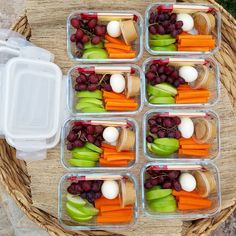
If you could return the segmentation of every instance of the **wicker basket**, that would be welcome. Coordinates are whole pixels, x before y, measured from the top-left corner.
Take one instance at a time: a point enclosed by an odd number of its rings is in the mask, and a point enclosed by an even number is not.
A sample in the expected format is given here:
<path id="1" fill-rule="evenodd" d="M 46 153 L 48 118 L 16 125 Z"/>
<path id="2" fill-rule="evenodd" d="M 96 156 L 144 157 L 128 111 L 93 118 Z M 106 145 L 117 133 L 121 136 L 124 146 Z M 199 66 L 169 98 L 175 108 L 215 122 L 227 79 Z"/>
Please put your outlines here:
<path id="1" fill-rule="evenodd" d="M 78 235 L 78 233 L 63 229 L 58 223 L 57 218 L 40 209 L 35 207 L 32 203 L 30 184 L 30 178 L 28 175 L 26 163 L 15 158 L 15 150 L 8 145 L 5 141 L 1 140 L 0 143 L 0 179 L 7 192 L 8 192 L 18 205 L 30 219 L 46 230 L 52 235 Z M 221 51 L 215 55 L 215 57 L 221 66 L 221 81 L 227 91 L 232 103 L 233 107 L 236 108 L 236 69 L 234 60 L 236 55 L 236 46 L 235 42 L 236 38 L 236 21 L 227 11 L 213 0 L 208 0 L 208 2 L 217 6 L 222 14 L 222 39 Z M 184 235 L 207 235 L 218 227 L 221 223 L 225 221 L 228 217 L 235 209 L 236 205 L 233 205 L 221 211 L 216 217 L 208 219 L 202 219 L 192 222 L 184 231 Z M 24 15 L 10 28 L 24 35 L 28 39 L 31 37 L 31 30 L 26 15 Z M 96 235 L 111 235 L 111 233 L 104 231 L 80 231 L 80 235 L 87 235 L 91 236 Z M 199 2 L 195 0 L 190 0 L 190 2 Z M 112 233 L 112 235 L 120 235 L 116 234 Z"/>

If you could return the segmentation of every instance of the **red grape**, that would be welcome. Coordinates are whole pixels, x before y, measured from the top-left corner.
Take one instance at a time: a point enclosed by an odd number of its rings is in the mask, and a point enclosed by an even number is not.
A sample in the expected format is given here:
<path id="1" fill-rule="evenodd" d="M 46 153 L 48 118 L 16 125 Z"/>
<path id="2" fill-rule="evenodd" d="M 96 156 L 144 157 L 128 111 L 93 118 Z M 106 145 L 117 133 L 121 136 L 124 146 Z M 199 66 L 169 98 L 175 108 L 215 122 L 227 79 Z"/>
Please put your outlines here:
<path id="1" fill-rule="evenodd" d="M 154 79 L 155 78 L 155 74 L 154 73 L 149 71 L 149 73 L 148 71 L 145 75 L 146 79 L 150 81 Z"/>
<path id="2" fill-rule="evenodd" d="M 167 117 L 168 118 L 165 117 L 163 121 L 163 126 L 167 128 L 168 128 L 172 127 L 172 123 L 171 119 Z"/>
<path id="3" fill-rule="evenodd" d="M 171 84 L 175 81 L 172 79 L 174 78 L 168 77 L 166 81 Z"/>
<path id="4" fill-rule="evenodd" d="M 163 117 L 158 117 L 157 116 L 156 121 L 158 124 L 162 124 L 163 119 L 161 118 Z"/>
<path id="5" fill-rule="evenodd" d="M 86 43 L 89 42 L 90 39 L 88 35 L 84 35 L 81 40 L 82 43 Z"/>
<path id="6" fill-rule="evenodd" d="M 183 24 L 183 22 L 182 21 L 178 21 L 175 23 L 175 27 L 178 29 L 182 28 Z"/>
<path id="7" fill-rule="evenodd" d="M 162 188 L 165 189 L 171 189 L 172 187 L 172 186 L 171 182 L 167 181 L 166 181 L 162 184 Z"/>
<path id="8" fill-rule="evenodd" d="M 157 133 L 157 136 L 160 138 L 164 138 L 165 136 L 165 131 L 161 130 L 160 129 Z"/>
<path id="9" fill-rule="evenodd" d="M 76 183 L 72 183 L 67 189 L 67 192 L 73 195 L 76 195 L 77 194 L 76 187 Z"/>
<path id="10" fill-rule="evenodd" d="M 151 178 L 151 182 L 152 186 L 154 186 L 158 185 L 159 182 L 157 178 L 153 178 L 152 180 Z"/>
<path id="11" fill-rule="evenodd" d="M 164 74 L 160 75 L 160 78 L 161 82 L 165 82 L 167 78 L 168 77 Z"/>
<path id="12" fill-rule="evenodd" d="M 101 134 L 103 132 L 104 128 L 102 125 L 96 125 L 95 128 L 95 133 L 97 134 Z"/>
<path id="13" fill-rule="evenodd" d="M 88 134 L 94 134 L 95 130 L 95 127 L 92 125 L 88 125 L 86 128 L 87 135 Z"/>
<path id="14" fill-rule="evenodd" d="M 93 19 L 89 20 L 88 24 L 87 24 L 90 29 L 91 29 L 95 28 L 97 24 L 97 20 L 96 19 Z"/>
<path id="15" fill-rule="evenodd" d="M 150 64 L 149 71 L 150 71 L 154 73 L 157 73 L 157 68 L 156 64 L 152 64 L 151 66 Z"/>
<path id="16" fill-rule="evenodd" d="M 112 88 L 110 84 L 106 84 L 102 87 L 107 91 L 112 91 Z"/>
<path id="17" fill-rule="evenodd" d="M 180 83 L 181 84 L 185 84 L 185 80 L 181 77 L 178 77 L 178 79 Z"/>
<path id="18" fill-rule="evenodd" d="M 157 124 L 156 120 L 154 119 L 149 119 L 148 122 L 149 125 L 152 126 Z"/>
<path id="19" fill-rule="evenodd" d="M 157 25 L 156 29 L 157 33 L 161 35 L 165 34 L 165 30 L 163 26 L 159 25 Z"/>
<path id="20" fill-rule="evenodd" d="M 95 31 L 96 35 L 101 36 L 103 36 L 103 31 L 104 33 L 102 26 L 98 25 L 95 27 Z"/>
<path id="21" fill-rule="evenodd" d="M 176 130 L 175 134 L 175 138 L 178 139 L 180 139 L 182 135 L 181 136 L 181 132 L 178 130 Z"/>
<path id="22" fill-rule="evenodd" d="M 178 180 L 174 180 L 173 183 L 173 188 L 177 191 L 181 191 L 181 189 L 182 189 L 180 184 Z"/>
<path id="23" fill-rule="evenodd" d="M 165 67 L 163 66 L 159 66 L 158 68 L 158 72 L 159 74 L 163 74 L 165 69 Z"/>
<path id="24" fill-rule="evenodd" d="M 96 192 L 95 195 L 95 199 L 98 199 L 102 197 L 102 193 L 100 192 Z"/>
<path id="25" fill-rule="evenodd" d="M 99 80 L 97 76 L 95 75 L 97 74 L 91 74 L 89 77 L 89 82 L 93 84 L 97 84 Z"/>
<path id="26" fill-rule="evenodd" d="M 181 119 L 177 116 L 172 118 L 172 121 L 175 125 L 179 125 L 181 123 Z"/>
<path id="27" fill-rule="evenodd" d="M 177 30 L 173 30 L 171 33 L 171 36 L 175 38 L 178 34 L 179 34 Z"/>
<path id="28" fill-rule="evenodd" d="M 101 26 L 101 31 L 103 37 L 106 33 L 108 31 L 106 30 L 106 26 L 102 25 L 104 26 Z"/>
<path id="29" fill-rule="evenodd" d="M 82 91 L 87 89 L 87 85 L 85 84 L 76 84 L 75 86 L 75 90 L 78 91 Z"/>
<path id="30" fill-rule="evenodd" d="M 73 144 L 74 144 L 75 147 L 82 147 L 84 144 L 84 142 L 80 140 L 75 140 Z"/>
<path id="31" fill-rule="evenodd" d="M 153 25 L 151 26 L 149 26 L 149 32 L 152 34 L 157 34 L 157 30 L 155 26 Z"/>
<path id="32" fill-rule="evenodd" d="M 168 131 L 167 133 L 167 137 L 170 138 L 175 138 L 175 132 L 173 131 Z"/>
<path id="33" fill-rule="evenodd" d="M 80 27 L 80 23 L 79 19 L 75 18 L 72 18 L 70 22 L 73 27 L 77 29 Z"/>
<path id="34" fill-rule="evenodd" d="M 179 75 L 178 70 L 176 70 L 172 72 L 170 76 L 174 79 L 177 79 Z"/>
<path id="35" fill-rule="evenodd" d="M 104 139 L 102 135 L 98 135 L 96 139 L 100 141 L 103 141 Z"/>
<path id="36" fill-rule="evenodd" d="M 95 91 L 97 89 L 97 85 L 95 84 L 91 84 L 87 86 L 87 89 L 90 91 Z"/>
<path id="37" fill-rule="evenodd" d="M 86 192 L 90 191 L 91 189 L 91 181 L 83 181 L 81 185 L 82 189 Z"/>
<path id="38" fill-rule="evenodd" d="M 175 22 L 177 18 L 177 14 L 176 13 L 172 13 L 170 16 L 170 20 L 173 24 Z"/>
<path id="39" fill-rule="evenodd" d="M 99 192 L 100 191 L 100 187 L 98 183 L 95 181 L 93 181 L 92 185 L 91 190 L 95 192 Z"/>
<path id="40" fill-rule="evenodd" d="M 71 43 L 72 42 L 75 42 L 76 40 L 76 35 L 74 34 L 72 34 L 70 38 Z"/>
<path id="41" fill-rule="evenodd" d="M 153 187 L 153 186 L 150 179 L 146 180 L 144 185 L 145 189 L 149 189 Z"/>
<path id="42" fill-rule="evenodd" d="M 72 131 L 71 130 L 67 136 L 67 140 L 70 142 L 73 142 L 77 139 L 78 135 L 74 132 Z"/>
<path id="43" fill-rule="evenodd" d="M 158 132 L 158 128 L 156 127 L 154 127 L 150 129 L 150 132 L 154 134 L 156 134 Z"/>
<path id="44" fill-rule="evenodd" d="M 75 52 L 75 57 L 79 58 L 83 57 L 81 56 L 83 55 L 81 50 L 79 50 Z"/>
<path id="45" fill-rule="evenodd" d="M 94 144 L 99 147 L 101 147 L 101 141 L 97 140 L 95 140 Z"/>
<path id="46" fill-rule="evenodd" d="M 155 14 L 156 13 L 152 12 L 151 11 L 149 19 L 149 23 L 152 24 L 155 22 Z"/>
<path id="47" fill-rule="evenodd" d="M 81 42 L 77 42 L 76 45 L 77 48 L 81 50 L 83 50 L 84 47 L 82 43 Z"/>
<path id="48" fill-rule="evenodd" d="M 93 143 L 94 143 L 95 139 L 96 138 L 92 135 L 90 134 L 86 136 L 88 137 L 87 138 L 88 142 Z"/>
<path id="49" fill-rule="evenodd" d="M 67 150 L 71 151 L 74 147 L 73 143 L 68 143 L 67 146 Z"/>
<path id="50" fill-rule="evenodd" d="M 93 45 L 94 44 L 95 45 L 100 43 L 101 40 L 99 36 L 94 36 L 91 41 Z"/>
<path id="51" fill-rule="evenodd" d="M 158 20 L 160 21 L 164 21 L 165 19 L 165 17 L 163 13 L 160 13 L 158 16 Z"/>
<path id="52" fill-rule="evenodd" d="M 179 87 L 180 83 L 179 80 L 175 80 L 173 83 L 173 84 L 176 88 Z"/>
<path id="53" fill-rule="evenodd" d="M 77 29 L 77 30 L 75 34 L 77 40 L 81 40 L 84 35 L 83 31 L 81 29 Z"/>
<path id="54" fill-rule="evenodd" d="M 146 141 L 149 143 L 153 143 L 154 139 L 151 135 L 150 135 L 146 137 Z"/>

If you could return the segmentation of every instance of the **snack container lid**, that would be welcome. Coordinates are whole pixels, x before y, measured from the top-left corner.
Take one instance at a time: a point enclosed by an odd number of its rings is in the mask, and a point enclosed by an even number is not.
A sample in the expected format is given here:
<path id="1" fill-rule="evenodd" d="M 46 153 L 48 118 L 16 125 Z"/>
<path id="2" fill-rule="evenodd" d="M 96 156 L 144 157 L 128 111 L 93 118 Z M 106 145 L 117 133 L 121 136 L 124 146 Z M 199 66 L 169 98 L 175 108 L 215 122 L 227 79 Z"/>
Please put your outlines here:
<path id="1" fill-rule="evenodd" d="M 53 54 L 44 49 L 36 47 L 21 37 L 6 37 L 0 29 L 0 107 L 1 105 L 0 131 L 5 137 L 8 143 L 17 149 L 17 157 L 25 160 L 38 159 L 42 159 L 46 157 L 46 149 L 50 148 L 56 145 L 59 140 L 60 134 L 60 126 L 63 112 L 61 112 L 63 99 L 65 100 L 62 95 L 63 78 L 60 68 L 52 62 L 54 58 Z"/>

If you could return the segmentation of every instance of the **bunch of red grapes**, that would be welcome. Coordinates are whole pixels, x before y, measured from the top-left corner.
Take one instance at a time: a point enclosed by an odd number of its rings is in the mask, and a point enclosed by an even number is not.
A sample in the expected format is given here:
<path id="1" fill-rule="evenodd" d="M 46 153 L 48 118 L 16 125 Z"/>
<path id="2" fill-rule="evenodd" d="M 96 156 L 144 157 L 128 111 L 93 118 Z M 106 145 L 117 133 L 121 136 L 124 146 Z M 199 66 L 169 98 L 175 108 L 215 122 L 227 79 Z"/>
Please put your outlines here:
<path id="1" fill-rule="evenodd" d="M 175 13 L 170 13 L 164 12 L 166 13 L 151 12 L 149 19 L 149 24 L 150 24 L 149 28 L 149 32 L 152 34 L 158 34 L 162 35 L 167 34 L 171 34 L 171 36 L 175 38 L 177 35 L 181 34 L 183 30 L 182 31 L 183 22 L 181 21 L 176 21 L 177 17 L 177 14 Z"/>
<path id="2" fill-rule="evenodd" d="M 88 74 L 80 73 L 80 75 L 75 79 L 75 83 L 76 82 L 74 87 L 76 91 L 81 91 L 86 90 L 93 91 L 97 89 L 103 89 L 107 91 L 112 91 L 112 88 L 110 84 L 110 74 L 106 74 L 106 75 L 91 73 L 93 74 Z"/>
<path id="3" fill-rule="evenodd" d="M 71 184 L 67 189 L 68 193 L 75 195 L 79 195 L 84 199 L 88 200 L 90 203 L 94 204 L 94 201 L 102 196 L 101 187 L 103 183 L 103 181 L 101 180 L 94 180 L 88 181 L 84 180 L 86 181 L 80 181 L 71 183 Z"/>
<path id="4" fill-rule="evenodd" d="M 179 191 L 181 190 L 181 186 L 179 181 L 179 177 L 181 172 L 177 170 L 156 170 L 152 168 L 148 168 L 146 172 L 147 177 L 144 184 L 145 189 L 149 189 L 157 185 L 159 185 L 164 189 L 176 189 L 174 190 Z"/>
<path id="5" fill-rule="evenodd" d="M 76 32 L 71 35 L 70 40 L 71 42 L 75 42 L 78 50 L 76 53 L 76 56 L 81 57 L 82 55 L 82 51 L 84 48 L 84 43 L 91 41 L 91 43 L 95 45 L 100 43 L 104 37 L 106 33 L 106 26 L 104 25 L 98 24 L 98 23 L 97 19 L 95 19 L 85 20 L 76 18 L 72 18 L 70 22 L 72 27 L 76 29 Z"/>
<path id="6" fill-rule="evenodd" d="M 178 125 L 181 123 L 181 119 L 178 117 L 166 117 L 154 116 L 150 118 L 149 118 L 148 122 L 150 133 L 157 136 L 159 138 L 163 138 L 167 137 L 170 138 L 174 138 L 178 139 L 181 138 L 181 133 L 178 129 Z M 150 143 L 153 143 L 154 139 L 152 135 L 148 135 L 146 138 L 146 141 Z"/>
<path id="7" fill-rule="evenodd" d="M 180 84 L 184 84 L 185 82 L 185 81 L 181 76 L 180 78 L 178 69 L 172 66 L 165 64 L 167 65 L 162 65 L 154 63 L 150 65 L 145 75 L 146 78 L 148 82 L 152 85 L 160 84 L 161 83 L 166 82 L 172 85 L 177 88 Z"/>
<path id="8" fill-rule="evenodd" d="M 85 142 L 89 142 L 92 143 L 97 146 L 100 147 L 103 140 L 103 135 L 102 135 L 104 128 L 102 125 L 93 125 L 81 124 L 77 124 L 79 125 L 74 125 L 69 132 L 69 133 L 67 136 L 67 150 L 72 150 L 73 148 L 80 147 L 84 146 Z"/>

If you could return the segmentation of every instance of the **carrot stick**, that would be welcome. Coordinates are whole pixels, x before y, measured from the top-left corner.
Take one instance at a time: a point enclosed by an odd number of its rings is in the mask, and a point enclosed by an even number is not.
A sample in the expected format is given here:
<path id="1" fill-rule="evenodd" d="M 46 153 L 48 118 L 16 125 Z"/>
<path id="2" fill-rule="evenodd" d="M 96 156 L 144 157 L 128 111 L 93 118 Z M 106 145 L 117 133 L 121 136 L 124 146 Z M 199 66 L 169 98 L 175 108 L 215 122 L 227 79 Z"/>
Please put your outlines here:
<path id="1" fill-rule="evenodd" d="M 105 39 L 111 43 L 119 44 L 124 45 L 126 45 L 125 42 L 119 39 L 112 37 L 107 34 L 105 35 Z"/>
<path id="2" fill-rule="evenodd" d="M 196 198 L 181 196 L 179 196 L 179 204 L 184 204 L 196 206 L 201 206 L 210 207 L 212 203 L 213 202 L 209 199 L 205 198 Z"/>
<path id="3" fill-rule="evenodd" d="M 119 98 L 121 99 L 115 98 L 105 98 L 105 100 L 104 98 L 105 102 L 114 102 L 127 103 L 131 103 L 136 101 L 134 99 L 130 99 L 129 97 L 129 99 L 125 98 Z"/>
<path id="4" fill-rule="evenodd" d="M 119 59 L 125 58 L 129 59 L 131 58 L 135 58 L 136 54 L 135 52 L 128 52 L 126 53 L 110 53 L 108 54 L 110 58 Z"/>
<path id="5" fill-rule="evenodd" d="M 106 143 L 102 143 L 101 146 L 104 150 L 104 148 L 109 149 L 111 149 L 114 150 L 112 149 L 116 150 L 116 146 L 111 145 Z"/>
<path id="6" fill-rule="evenodd" d="M 125 216 L 112 218 L 110 217 L 97 216 L 96 221 L 97 219 L 97 223 L 128 223 L 132 221 L 132 216 L 128 215 L 128 216 L 123 215 Z"/>
<path id="7" fill-rule="evenodd" d="M 177 95 L 176 98 L 176 104 L 188 104 L 203 103 L 207 103 L 209 99 L 208 97 L 192 98 L 184 99 L 180 99 Z"/>
<path id="8" fill-rule="evenodd" d="M 122 166 L 126 166 L 128 165 L 128 161 L 126 160 L 124 160 L 110 161 L 103 158 L 100 158 L 99 160 L 99 164 L 102 166 L 118 166 L 116 167 Z"/>
<path id="9" fill-rule="evenodd" d="M 198 51 L 203 52 L 210 51 L 210 48 L 208 47 L 186 47 L 180 46 L 182 47 L 178 46 L 178 51 Z"/>
<path id="10" fill-rule="evenodd" d="M 109 53 L 128 53 L 131 52 L 129 53 L 134 52 L 135 54 L 135 51 L 131 50 L 124 50 L 112 48 L 106 48 L 106 49 L 109 55 Z"/>
<path id="11" fill-rule="evenodd" d="M 129 210 L 133 208 L 133 206 L 131 205 L 126 206 L 122 208 L 120 205 L 101 205 L 100 208 L 101 213 L 105 212 L 114 211 L 125 209 L 123 210 Z"/>
<path id="12" fill-rule="evenodd" d="M 107 106 L 106 104 L 105 109 L 108 111 L 129 111 L 136 110 L 136 108 L 134 107 L 125 107 L 127 106 L 122 107 L 118 106 L 120 107 L 114 106 Z"/>
<path id="13" fill-rule="evenodd" d="M 198 150 L 192 150 L 186 149 L 188 150 L 180 148 L 178 151 L 179 154 L 182 155 L 192 156 L 205 157 L 209 156 L 209 151 L 208 149 Z"/>
<path id="14" fill-rule="evenodd" d="M 215 40 L 213 39 L 201 39 L 197 38 L 196 40 L 196 38 L 192 39 L 191 37 L 191 39 L 187 38 L 184 38 L 179 40 L 179 45 L 182 47 L 195 47 L 193 46 L 200 47 L 208 47 L 213 48 L 215 45 Z"/>
<path id="15" fill-rule="evenodd" d="M 172 195 L 176 197 L 184 196 L 186 197 L 201 198 L 201 195 L 196 191 L 189 192 L 182 190 L 180 191 L 172 190 Z"/>
<path id="16" fill-rule="evenodd" d="M 134 154 L 132 155 L 123 155 L 122 153 L 120 154 L 104 155 L 104 159 L 108 160 L 109 161 L 125 160 L 133 160 L 135 159 L 135 155 Z"/>
<path id="17" fill-rule="evenodd" d="M 183 91 L 188 90 L 192 90 L 192 88 L 187 84 L 184 84 L 180 85 L 177 89 L 177 91 L 182 91 L 185 90 Z"/>
<path id="18" fill-rule="evenodd" d="M 179 202 L 178 207 L 178 209 L 181 210 L 190 210 L 201 209 L 205 209 L 210 207 L 208 206 L 198 206 L 186 204 L 180 204 Z"/>
<path id="19" fill-rule="evenodd" d="M 138 104 L 135 102 L 134 101 L 129 103 L 127 102 L 128 103 L 116 102 L 110 102 L 110 101 L 106 103 L 107 106 L 122 107 L 126 106 L 125 107 L 137 108 Z"/>
<path id="20" fill-rule="evenodd" d="M 130 216 L 130 218 L 133 214 L 133 210 L 131 209 L 129 210 L 120 210 L 108 212 L 104 212 L 100 214 L 100 216 L 105 217 L 112 217 L 110 218 L 116 217 L 118 218 L 124 216 Z"/>
<path id="21" fill-rule="evenodd" d="M 134 153 L 135 152 L 129 151 L 123 151 L 119 152 L 113 149 L 105 148 L 102 150 L 104 151 L 104 155 L 107 154 L 121 154 L 126 155 L 126 154 L 130 155 Z"/>
<path id="22" fill-rule="evenodd" d="M 193 144 L 191 145 L 181 145 L 181 148 L 186 150 L 187 149 L 194 149 L 196 150 L 201 149 L 199 150 L 204 149 L 208 149 L 212 146 L 209 144 Z"/>
<path id="23" fill-rule="evenodd" d="M 100 208 L 100 207 L 105 205 L 108 206 L 112 205 L 116 205 L 120 206 L 120 201 L 121 201 L 119 197 L 118 197 L 114 199 L 108 199 L 104 197 L 102 197 L 95 200 L 95 206 L 96 208 Z"/>
<path id="24" fill-rule="evenodd" d="M 190 145 L 194 144 L 193 145 L 197 143 L 192 139 L 194 138 L 185 139 L 187 138 L 180 138 L 179 141 L 180 145 Z"/>
<path id="25" fill-rule="evenodd" d="M 103 97 L 106 98 L 122 99 L 126 99 L 126 96 L 123 94 L 119 94 L 112 92 L 110 92 L 103 90 Z"/>
<path id="26" fill-rule="evenodd" d="M 104 46 L 106 48 L 112 48 L 124 50 L 128 51 L 132 50 L 131 46 L 129 45 L 122 44 L 110 43 L 105 43 Z"/>
<path id="27" fill-rule="evenodd" d="M 177 39 L 181 40 L 182 39 L 194 39 L 196 40 L 201 39 L 208 40 L 213 39 L 213 36 L 211 35 L 193 35 L 189 34 L 183 35 L 181 34 L 177 36 Z"/>
<path id="28" fill-rule="evenodd" d="M 183 99 L 196 98 L 209 97 L 210 95 L 210 91 L 208 90 L 192 90 L 188 91 L 178 91 L 178 95 L 179 99 Z"/>

